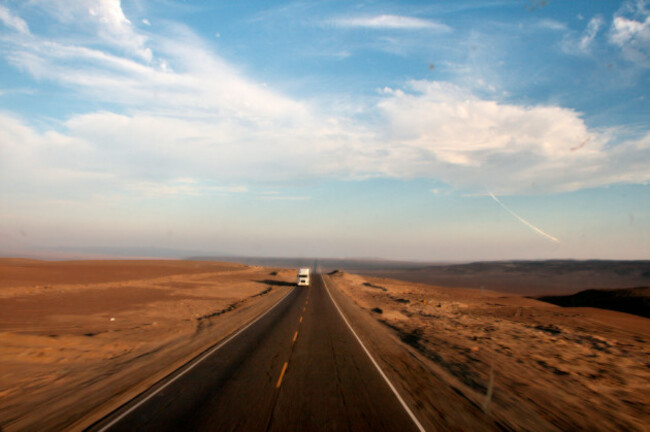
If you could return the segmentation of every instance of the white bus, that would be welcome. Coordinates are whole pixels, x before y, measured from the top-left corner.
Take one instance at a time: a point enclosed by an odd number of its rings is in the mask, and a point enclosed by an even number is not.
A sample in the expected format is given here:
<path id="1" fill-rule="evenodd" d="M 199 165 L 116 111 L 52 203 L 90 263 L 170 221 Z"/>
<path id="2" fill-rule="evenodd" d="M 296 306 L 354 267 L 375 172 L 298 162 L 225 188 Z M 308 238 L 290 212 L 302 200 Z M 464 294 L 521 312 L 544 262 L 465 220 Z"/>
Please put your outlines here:
<path id="1" fill-rule="evenodd" d="M 298 270 L 297 285 L 300 286 L 309 286 L 310 284 L 310 269 L 308 268 L 301 268 Z"/>

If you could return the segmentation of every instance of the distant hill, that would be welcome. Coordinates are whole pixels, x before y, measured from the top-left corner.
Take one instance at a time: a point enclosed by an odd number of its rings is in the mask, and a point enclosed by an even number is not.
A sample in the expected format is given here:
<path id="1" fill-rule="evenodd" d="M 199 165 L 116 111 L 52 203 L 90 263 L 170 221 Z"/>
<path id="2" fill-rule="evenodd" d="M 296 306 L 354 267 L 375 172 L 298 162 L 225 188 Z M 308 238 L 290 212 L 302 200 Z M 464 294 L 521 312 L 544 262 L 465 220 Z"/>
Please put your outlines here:
<path id="1" fill-rule="evenodd" d="M 410 261 L 399 261 L 368 258 L 342 258 L 286 257 L 282 258 L 268 257 L 253 257 L 217 255 L 197 255 L 186 258 L 194 260 L 212 260 L 226 262 L 235 262 L 250 265 L 269 266 L 291 268 L 319 266 L 322 271 L 341 270 L 353 273 L 449 287 L 485 288 L 491 290 L 530 296 L 553 295 L 566 295 L 589 289 L 629 288 L 650 285 L 650 260 L 556 260 L 492 261 L 465 263 L 433 263 Z"/>
<path id="2" fill-rule="evenodd" d="M 541 260 L 539 261 L 498 261 L 443 265 L 430 265 L 407 269 L 375 269 L 361 270 L 359 273 L 408 281 L 451 287 L 483 288 L 492 290 L 531 296 L 548 295 L 562 295 L 573 294 L 586 289 L 630 288 L 650 285 L 650 261 L 646 260 L 627 261 L 605 260 Z"/>
<path id="3" fill-rule="evenodd" d="M 582 291 L 573 295 L 561 296 L 550 296 L 538 297 L 537 299 L 543 301 L 565 307 L 590 307 L 613 310 L 638 315 L 643 317 L 650 318 L 650 287 L 639 287 L 635 288 L 612 289 L 606 290 L 593 289 Z"/>
<path id="4" fill-rule="evenodd" d="M 262 257 L 240 256 L 212 256 L 198 255 L 185 258 L 191 260 L 230 262 L 234 262 L 249 265 L 280 267 L 288 268 L 311 267 L 319 266 L 321 270 L 326 271 L 337 269 L 349 271 L 370 270 L 400 270 L 421 268 L 432 263 L 420 262 L 398 261 L 369 258 L 325 258 L 303 257 Z"/>

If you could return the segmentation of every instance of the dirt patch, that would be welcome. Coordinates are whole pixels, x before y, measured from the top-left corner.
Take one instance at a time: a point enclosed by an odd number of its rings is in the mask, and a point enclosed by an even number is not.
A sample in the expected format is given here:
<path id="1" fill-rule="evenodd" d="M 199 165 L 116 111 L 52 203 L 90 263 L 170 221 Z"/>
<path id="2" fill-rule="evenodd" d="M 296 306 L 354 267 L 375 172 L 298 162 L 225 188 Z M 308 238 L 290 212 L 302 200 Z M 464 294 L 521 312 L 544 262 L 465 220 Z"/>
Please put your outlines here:
<path id="1" fill-rule="evenodd" d="M 0 299 L 0 330 L 17 323 L 32 322 L 53 315 L 73 315 L 114 314 L 118 312 L 135 309 L 152 302 L 159 301 L 180 300 L 171 291 L 154 288 L 132 287 L 117 287 L 77 292 L 50 292 L 37 295 L 23 296 Z"/>
<path id="2" fill-rule="evenodd" d="M 52 286 L 64 284 L 92 284 L 130 280 L 140 280 L 182 274 L 195 274 L 201 272 L 211 272 L 243 269 L 247 266 L 229 263 L 167 260 L 115 260 L 63 261 L 55 262 L 35 260 L 4 258 L 0 258 L 0 267 L 2 274 L 0 281 L 0 289 L 15 287 L 23 287 L 33 285 L 45 285 Z"/>

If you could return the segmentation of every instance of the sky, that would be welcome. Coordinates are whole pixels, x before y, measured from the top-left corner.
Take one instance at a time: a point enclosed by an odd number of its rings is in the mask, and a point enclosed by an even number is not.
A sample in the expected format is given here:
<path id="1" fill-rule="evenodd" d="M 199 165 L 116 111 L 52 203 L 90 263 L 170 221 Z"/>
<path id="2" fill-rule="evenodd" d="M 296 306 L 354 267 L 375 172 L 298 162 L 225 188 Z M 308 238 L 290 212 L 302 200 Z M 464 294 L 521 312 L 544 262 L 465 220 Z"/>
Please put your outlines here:
<path id="1" fill-rule="evenodd" d="M 359 257 L 429 261 L 454 261 L 557 258 L 650 259 L 650 5 L 643 1 L 472 0 L 462 1 L 256 1 L 0 0 L 0 253 L 9 256 L 61 249 L 116 248 L 163 248 L 250 256 Z"/>

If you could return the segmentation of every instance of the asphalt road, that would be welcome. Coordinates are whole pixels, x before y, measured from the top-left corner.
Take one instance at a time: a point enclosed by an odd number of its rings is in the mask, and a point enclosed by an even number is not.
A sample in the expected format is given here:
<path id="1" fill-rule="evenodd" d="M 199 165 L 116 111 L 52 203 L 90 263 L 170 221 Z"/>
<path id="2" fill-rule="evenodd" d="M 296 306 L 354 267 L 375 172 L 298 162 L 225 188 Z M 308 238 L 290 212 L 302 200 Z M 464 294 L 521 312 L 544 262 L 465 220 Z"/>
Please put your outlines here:
<path id="1" fill-rule="evenodd" d="M 321 275 L 313 274 L 311 287 L 297 287 L 269 312 L 234 338 L 177 377 L 160 384 L 95 425 L 90 430 L 131 431 L 188 431 L 319 431 L 323 430 L 378 431 L 418 431 L 416 425 L 344 321 L 327 293 Z"/>

